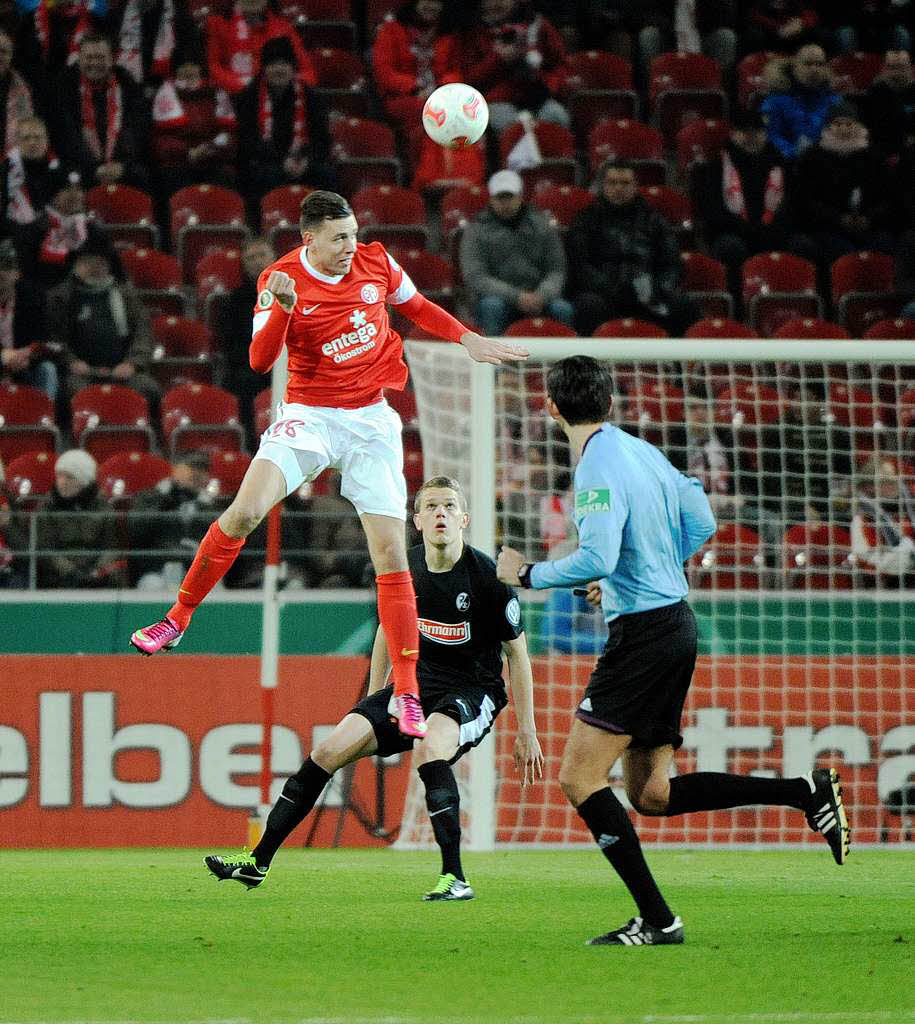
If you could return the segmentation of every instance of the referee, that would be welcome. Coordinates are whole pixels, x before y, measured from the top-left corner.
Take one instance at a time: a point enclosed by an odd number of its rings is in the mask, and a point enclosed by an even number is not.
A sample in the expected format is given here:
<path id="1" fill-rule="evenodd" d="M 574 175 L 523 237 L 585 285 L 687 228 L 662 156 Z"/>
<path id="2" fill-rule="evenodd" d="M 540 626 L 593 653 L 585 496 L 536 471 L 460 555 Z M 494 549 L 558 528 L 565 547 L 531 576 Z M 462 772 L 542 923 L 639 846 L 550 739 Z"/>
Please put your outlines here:
<path id="1" fill-rule="evenodd" d="M 653 945 L 683 943 L 683 922 L 668 907 L 649 870 L 630 818 L 608 784 L 610 771 L 621 756 L 627 797 L 641 815 L 665 816 L 757 804 L 789 806 L 804 812 L 811 828 L 823 834 L 837 863 L 843 863 L 849 849 L 849 831 L 836 771 L 820 768 L 793 780 L 704 772 L 669 778 L 674 752 L 682 743 L 679 721 L 697 657 L 696 619 L 685 599 L 688 587 L 682 564 L 715 532 L 715 520 L 700 483 L 679 473 L 658 449 L 606 422 L 611 402 L 611 380 L 605 368 L 591 357 L 573 356 L 554 364 L 547 377 L 547 411 L 560 425 L 579 460 L 575 473 L 574 511 L 580 546 L 566 558 L 531 565 L 515 549 L 503 548 L 496 563 L 499 579 L 510 585 L 539 589 L 587 585 L 589 601 L 601 604 L 610 635 L 576 711 L 558 777 L 562 789 L 633 896 L 639 914 L 623 926 L 589 940 L 591 945 Z"/>

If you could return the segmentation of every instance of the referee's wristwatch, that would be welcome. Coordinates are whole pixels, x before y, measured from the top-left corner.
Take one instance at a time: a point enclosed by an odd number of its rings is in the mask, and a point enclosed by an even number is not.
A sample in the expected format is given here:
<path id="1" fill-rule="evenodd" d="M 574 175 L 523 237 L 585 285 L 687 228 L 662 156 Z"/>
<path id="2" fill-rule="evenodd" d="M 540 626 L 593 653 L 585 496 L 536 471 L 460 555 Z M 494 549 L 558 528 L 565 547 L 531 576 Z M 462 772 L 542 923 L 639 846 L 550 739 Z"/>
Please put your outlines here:
<path id="1" fill-rule="evenodd" d="M 531 583 L 530 578 L 533 565 L 534 564 L 525 562 L 519 568 L 518 573 L 519 583 L 522 588 L 531 588 Z"/>

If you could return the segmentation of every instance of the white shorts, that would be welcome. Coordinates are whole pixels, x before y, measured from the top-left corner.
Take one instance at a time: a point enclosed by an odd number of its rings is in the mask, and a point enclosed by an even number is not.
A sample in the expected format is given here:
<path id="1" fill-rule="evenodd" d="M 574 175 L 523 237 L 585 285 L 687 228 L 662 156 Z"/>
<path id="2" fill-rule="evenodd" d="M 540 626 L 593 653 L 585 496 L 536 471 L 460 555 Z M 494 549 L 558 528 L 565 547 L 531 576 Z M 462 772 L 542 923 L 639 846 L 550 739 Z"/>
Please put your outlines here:
<path id="1" fill-rule="evenodd" d="M 403 467 L 402 424 L 398 415 L 384 399 L 372 405 L 355 409 L 310 406 L 294 403 L 279 403 L 275 421 L 263 432 L 255 459 L 267 459 L 276 465 L 285 476 L 287 496 L 297 490 L 303 482 L 312 480 L 328 467 L 341 470 L 341 495 L 351 501 L 359 514 L 377 514 L 405 520 L 407 496 Z"/>

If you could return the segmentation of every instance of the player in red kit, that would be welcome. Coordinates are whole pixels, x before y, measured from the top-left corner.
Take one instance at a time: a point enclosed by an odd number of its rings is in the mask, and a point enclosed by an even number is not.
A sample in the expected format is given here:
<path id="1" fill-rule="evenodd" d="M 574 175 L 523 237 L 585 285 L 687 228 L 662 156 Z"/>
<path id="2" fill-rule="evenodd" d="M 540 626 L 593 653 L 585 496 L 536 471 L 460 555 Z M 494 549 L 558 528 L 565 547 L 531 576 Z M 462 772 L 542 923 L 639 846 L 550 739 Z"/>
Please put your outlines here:
<path id="1" fill-rule="evenodd" d="M 408 379 L 400 336 L 390 327 L 386 303 L 393 305 L 430 334 L 462 344 L 475 361 L 495 363 L 526 358 L 526 350 L 475 334 L 422 294 L 380 243 L 357 243 L 358 224 L 347 201 L 336 193 L 315 190 L 302 201 L 300 222 L 303 244 L 267 267 L 259 278 L 250 349 L 251 368 L 266 374 L 286 345 L 289 375 L 285 399 L 268 429 L 231 505 L 210 527 L 179 590 L 178 599 L 162 620 L 133 633 L 129 642 L 144 655 L 177 646 L 197 606 L 230 568 L 248 536 L 273 505 L 331 466 L 341 471 L 341 493 L 353 503 L 363 524 L 377 581 L 379 618 L 393 666 L 394 690 L 390 709 L 404 734 L 420 738 L 426 733 L 415 674 L 419 645 L 415 596 L 407 560 L 404 525 L 407 499 L 399 418 L 383 398 L 382 388 L 402 389 Z"/>

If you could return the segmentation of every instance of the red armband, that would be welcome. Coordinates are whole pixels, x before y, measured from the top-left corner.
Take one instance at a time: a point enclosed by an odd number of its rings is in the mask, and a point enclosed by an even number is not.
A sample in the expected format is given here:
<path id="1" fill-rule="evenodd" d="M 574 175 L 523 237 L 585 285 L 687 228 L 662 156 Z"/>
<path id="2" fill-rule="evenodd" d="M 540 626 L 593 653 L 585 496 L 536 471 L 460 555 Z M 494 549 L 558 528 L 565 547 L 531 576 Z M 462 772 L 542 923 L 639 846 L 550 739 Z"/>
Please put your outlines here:
<path id="1" fill-rule="evenodd" d="M 464 326 L 444 309 L 417 292 L 414 296 L 407 301 L 395 307 L 428 333 L 443 339 L 459 343 L 462 335 L 469 332 L 469 328 Z"/>

